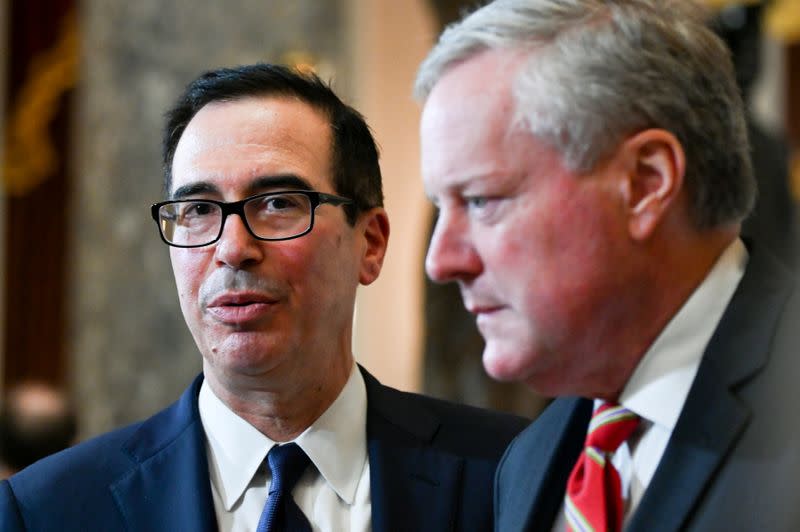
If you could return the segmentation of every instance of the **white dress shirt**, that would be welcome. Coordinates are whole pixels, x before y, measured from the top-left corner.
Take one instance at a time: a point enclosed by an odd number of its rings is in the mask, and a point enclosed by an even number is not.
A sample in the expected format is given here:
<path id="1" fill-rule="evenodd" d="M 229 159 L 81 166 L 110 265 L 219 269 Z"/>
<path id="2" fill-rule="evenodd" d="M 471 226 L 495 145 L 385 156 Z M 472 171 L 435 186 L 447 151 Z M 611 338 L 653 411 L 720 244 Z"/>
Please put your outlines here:
<path id="1" fill-rule="evenodd" d="M 643 421 L 633 436 L 617 450 L 611 461 L 620 473 L 625 510 L 625 525 L 630 520 L 654 474 L 677 422 L 707 346 L 744 273 L 749 254 L 741 239 L 736 239 L 725 250 L 707 276 L 663 330 L 642 358 L 620 395 L 619 403 L 641 417 Z M 563 507 L 553 529 L 564 532 L 566 524 Z M 595 408 L 602 402 L 596 399 Z"/>
<path id="2" fill-rule="evenodd" d="M 313 531 L 369 531 L 371 527 L 371 506 L 368 457 L 366 447 L 366 389 L 362 375 L 354 364 L 347 382 L 338 397 L 322 416 L 294 440 L 309 456 L 311 463 L 293 490 L 293 498 L 309 520 Z M 265 463 L 266 454 L 276 444 L 226 406 L 204 381 L 199 394 L 199 411 L 205 433 L 212 494 L 218 525 L 221 531 L 255 531 L 267 498 L 271 474 Z"/>

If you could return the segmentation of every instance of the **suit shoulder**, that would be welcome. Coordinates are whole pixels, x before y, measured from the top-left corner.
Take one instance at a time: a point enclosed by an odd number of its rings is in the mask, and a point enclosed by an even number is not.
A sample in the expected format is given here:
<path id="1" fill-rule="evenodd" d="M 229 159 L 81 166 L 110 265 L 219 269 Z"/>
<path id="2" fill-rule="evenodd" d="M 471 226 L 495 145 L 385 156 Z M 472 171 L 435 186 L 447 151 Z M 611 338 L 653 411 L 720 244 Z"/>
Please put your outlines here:
<path id="1" fill-rule="evenodd" d="M 467 428 L 476 428 L 495 429 L 503 431 L 507 430 L 516 434 L 528 425 L 531 420 L 517 415 L 453 402 L 419 394 L 413 394 L 407 393 L 422 404 L 439 414 L 443 420 Z"/>
<path id="2" fill-rule="evenodd" d="M 132 469 L 136 463 L 124 450 L 125 443 L 141 424 L 135 424 L 93 438 L 39 461 L 8 479 L 0 505 L 14 510 L 20 523 L 30 530 L 86 530 L 94 528 L 88 524 L 100 515 L 107 515 L 108 508 L 115 508 L 115 503 L 109 486 L 112 482 Z"/>
<path id="3" fill-rule="evenodd" d="M 462 445 L 490 450 L 494 453 L 501 453 L 512 439 L 530 423 L 529 419 L 515 415 L 457 403 L 420 394 L 401 391 L 386 387 L 386 393 L 394 395 L 393 400 L 399 403 L 405 403 L 409 410 L 430 412 L 437 419 L 439 426 L 436 437 L 439 442 L 448 442 L 456 446 Z"/>
<path id="4" fill-rule="evenodd" d="M 39 499 L 50 490 L 86 489 L 88 478 L 94 483 L 108 482 L 127 471 L 144 458 L 141 449 L 146 449 L 145 454 L 152 454 L 160 448 L 166 446 L 180 434 L 193 419 L 186 413 L 187 405 L 181 406 L 180 401 L 148 418 L 94 437 L 39 461 L 10 478 L 11 488 L 18 497 L 30 496 Z"/>
<path id="5" fill-rule="evenodd" d="M 93 438 L 38 461 L 10 478 L 11 486 L 17 496 L 23 498 L 28 493 L 40 499 L 42 494 L 52 490 L 72 489 L 71 486 L 83 485 L 83 479 L 103 477 L 112 478 L 132 465 L 132 459 L 123 450 L 125 443 L 140 426 L 140 422 L 106 433 Z"/>

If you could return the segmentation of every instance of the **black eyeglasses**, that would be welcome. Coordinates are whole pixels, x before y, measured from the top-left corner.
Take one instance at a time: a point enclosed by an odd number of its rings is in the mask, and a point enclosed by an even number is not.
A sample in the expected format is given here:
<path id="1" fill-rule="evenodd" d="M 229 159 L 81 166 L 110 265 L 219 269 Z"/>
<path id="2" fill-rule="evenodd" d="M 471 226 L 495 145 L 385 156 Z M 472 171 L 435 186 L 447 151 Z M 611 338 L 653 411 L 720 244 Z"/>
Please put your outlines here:
<path id="1" fill-rule="evenodd" d="M 151 206 L 151 214 L 158 226 L 162 241 L 171 246 L 185 248 L 201 247 L 212 244 L 220 238 L 227 217 L 232 214 L 238 215 L 251 235 L 259 240 L 276 241 L 293 239 L 309 233 L 313 229 L 315 209 L 321 204 L 343 205 L 354 204 L 351 199 L 315 191 L 279 191 L 256 195 L 236 202 L 224 202 L 212 200 L 174 200 L 157 203 Z"/>

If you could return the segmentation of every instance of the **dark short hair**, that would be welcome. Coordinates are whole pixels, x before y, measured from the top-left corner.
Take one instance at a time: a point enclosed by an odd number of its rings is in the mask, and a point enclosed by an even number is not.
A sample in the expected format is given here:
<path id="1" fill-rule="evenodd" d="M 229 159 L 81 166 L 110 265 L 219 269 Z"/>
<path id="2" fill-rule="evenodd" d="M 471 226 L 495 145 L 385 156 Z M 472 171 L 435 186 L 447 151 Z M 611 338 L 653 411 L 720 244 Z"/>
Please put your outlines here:
<path id="1" fill-rule="evenodd" d="M 382 179 L 378 160 L 379 156 L 376 144 L 368 125 L 360 113 L 342 101 L 333 91 L 330 86 L 313 73 L 306 73 L 281 65 L 260 63 L 230 68 L 222 68 L 206 72 L 189 84 L 173 106 L 167 113 L 162 147 L 164 178 L 164 194 L 169 195 L 172 179 L 172 164 L 177 144 L 190 121 L 200 109 L 211 102 L 232 101 L 248 97 L 281 96 L 297 98 L 328 117 L 332 133 L 332 149 L 331 172 L 335 193 L 353 199 L 354 204 L 345 206 L 348 223 L 354 224 L 358 214 L 371 208 L 383 205 Z"/>

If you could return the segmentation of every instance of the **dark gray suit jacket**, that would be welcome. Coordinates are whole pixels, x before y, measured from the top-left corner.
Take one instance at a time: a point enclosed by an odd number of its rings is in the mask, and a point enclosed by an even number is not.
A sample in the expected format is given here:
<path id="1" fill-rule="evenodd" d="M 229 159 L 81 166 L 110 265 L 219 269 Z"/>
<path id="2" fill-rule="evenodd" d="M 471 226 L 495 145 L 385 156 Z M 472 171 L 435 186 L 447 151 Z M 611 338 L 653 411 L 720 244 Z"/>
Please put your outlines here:
<path id="1" fill-rule="evenodd" d="M 38 462 L 0 485 L 0 531 L 174 531 L 203 532 L 217 529 L 209 478 L 204 435 L 197 404 L 201 375 L 174 405 L 143 422 L 101 436 Z M 370 467 L 372 526 L 375 531 L 423 531 L 490 530 L 492 525 L 491 491 L 496 464 L 509 441 L 528 423 L 524 419 L 454 404 L 385 387 L 362 369 L 367 389 L 367 445 Z"/>
<path id="2" fill-rule="evenodd" d="M 657 470 L 627 530 L 646 532 L 687 530 L 706 531 L 779 531 L 800 530 L 800 330 L 800 296 L 788 271 L 764 250 L 750 245 L 750 259 L 745 273 L 706 350 L 683 409 Z M 550 530 L 562 502 L 569 473 L 580 453 L 593 406 L 589 399 L 560 398 L 511 444 L 498 467 L 495 497 L 495 529 L 501 532 Z"/>

